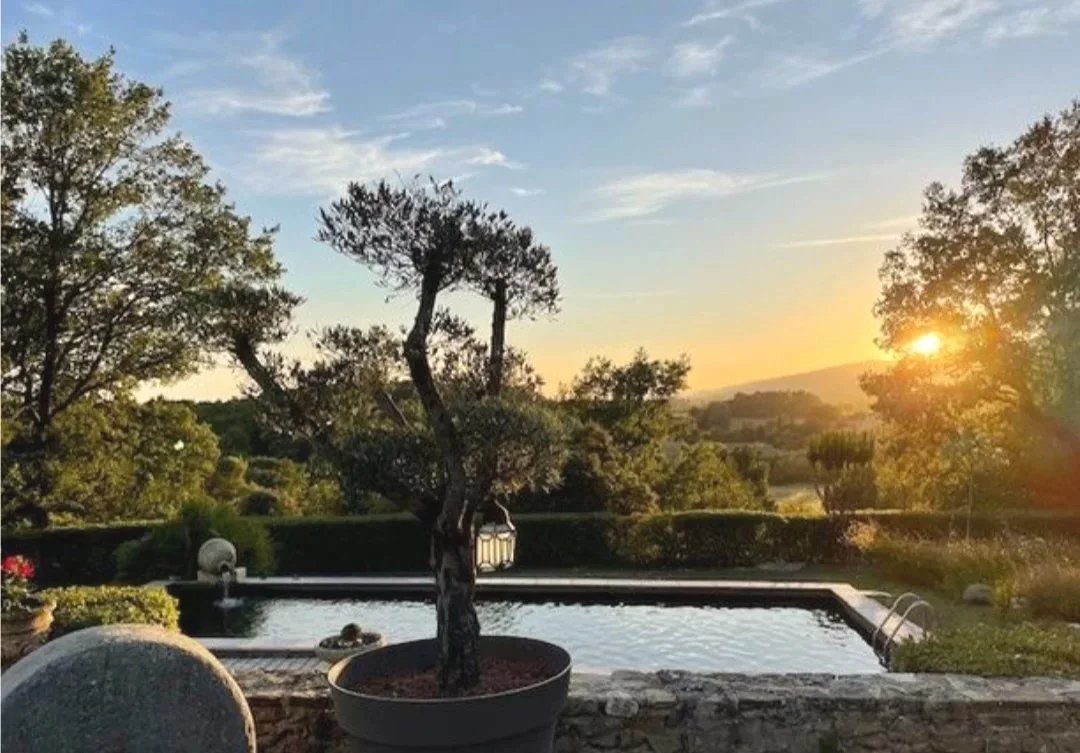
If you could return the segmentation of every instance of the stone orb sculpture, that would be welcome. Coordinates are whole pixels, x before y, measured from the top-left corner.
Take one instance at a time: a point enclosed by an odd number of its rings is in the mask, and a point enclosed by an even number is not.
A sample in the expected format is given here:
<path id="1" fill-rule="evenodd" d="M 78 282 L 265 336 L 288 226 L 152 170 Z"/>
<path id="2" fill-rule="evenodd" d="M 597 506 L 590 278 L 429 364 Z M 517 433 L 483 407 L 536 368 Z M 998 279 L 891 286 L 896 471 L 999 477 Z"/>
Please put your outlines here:
<path id="1" fill-rule="evenodd" d="M 181 634 L 155 626 L 111 625 L 76 631 L 44 646 L 5 672 L 0 693 L 0 749 L 7 753 L 190 753 L 195 750 L 222 753 L 255 753 L 254 719 L 239 687 L 219 661 L 197 642 Z"/>
<path id="2" fill-rule="evenodd" d="M 226 539 L 220 538 L 211 538 L 202 544 L 197 555 L 197 563 L 200 571 L 207 574 L 217 576 L 221 575 L 223 567 L 235 571 L 237 560 L 237 553 L 234 545 Z"/>

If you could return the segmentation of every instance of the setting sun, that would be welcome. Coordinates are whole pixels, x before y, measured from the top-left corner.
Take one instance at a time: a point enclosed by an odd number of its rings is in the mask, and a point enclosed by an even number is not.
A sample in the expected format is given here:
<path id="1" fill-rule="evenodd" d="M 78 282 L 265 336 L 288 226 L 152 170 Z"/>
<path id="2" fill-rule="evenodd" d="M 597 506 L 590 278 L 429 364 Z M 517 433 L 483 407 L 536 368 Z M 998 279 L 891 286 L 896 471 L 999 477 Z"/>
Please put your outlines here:
<path id="1" fill-rule="evenodd" d="M 936 333 L 930 332 L 922 335 L 913 341 L 909 347 L 912 353 L 924 356 L 932 356 L 937 354 L 940 350 L 942 344 L 940 336 Z"/>

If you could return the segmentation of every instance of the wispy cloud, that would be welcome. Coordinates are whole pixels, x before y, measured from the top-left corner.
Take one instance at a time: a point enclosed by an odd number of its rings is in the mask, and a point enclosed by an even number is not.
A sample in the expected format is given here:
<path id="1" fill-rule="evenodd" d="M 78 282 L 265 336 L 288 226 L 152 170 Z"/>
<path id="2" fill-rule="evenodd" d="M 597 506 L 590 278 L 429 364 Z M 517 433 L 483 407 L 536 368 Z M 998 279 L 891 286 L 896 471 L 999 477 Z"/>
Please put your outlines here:
<path id="1" fill-rule="evenodd" d="M 675 102 L 676 106 L 686 108 L 695 108 L 710 107 L 714 105 L 713 88 L 710 86 L 697 86 L 685 90 L 676 98 Z"/>
<path id="2" fill-rule="evenodd" d="M 511 160 L 502 152 L 498 150 L 485 147 L 477 148 L 473 156 L 465 158 L 465 164 L 476 166 L 496 166 L 511 169 L 520 169 L 524 166 L 519 162 Z"/>
<path id="3" fill-rule="evenodd" d="M 514 164 L 501 152 L 486 146 L 442 146 L 422 147 L 408 146 L 397 136 L 372 137 L 337 127 L 281 129 L 254 134 L 255 146 L 249 159 L 244 159 L 244 167 L 237 171 L 246 182 L 258 191 L 274 194 L 327 196 L 337 194 L 351 181 L 364 182 L 398 174 L 407 176 L 419 173 L 432 173 L 438 175 L 462 175 L 470 172 L 470 168 L 491 166 L 508 167 Z"/>
<path id="4" fill-rule="evenodd" d="M 47 17 L 51 17 L 55 15 L 55 12 L 52 8 L 40 3 L 23 4 L 23 9 L 32 14 Z"/>
<path id="5" fill-rule="evenodd" d="M 642 37 L 623 37 L 589 50 L 574 57 L 570 62 L 572 76 L 583 92 L 596 96 L 605 96 L 609 94 L 616 80 L 624 74 L 640 71 L 652 53 L 652 49 Z"/>
<path id="6" fill-rule="evenodd" d="M 556 80 L 551 78 L 543 78 L 538 85 L 539 91 L 549 94 L 556 94 L 561 92 L 564 90 L 564 86 Z"/>
<path id="7" fill-rule="evenodd" d="M 917 214 L 911 214 L 887 219 L 868 224 L 869 228 L 886 230 L 889 229 L 906 229 L 913 228 L 917 225 L 921 215 Z"/>
<path id="8" fill-rule="evenodd" d="M 522 106 L 506 103 L 496 104 L 480 102 L 472 99 L 456 99 L 420 104 L 399 112 L 386 116 L 386 120 L 396 122 L 411 128 L 445 128 L 450 120 L 458 117 L 469 116 L 485 117 L 513 115 L 523 112 Z"/>
<path id="9" fill-rule="evenodd" d="M 1052 32 L 1053 17 L 1050 9 L 1045 7 L 1022 10 L 1000 17 L 992 22 L 986 29 L 985 35 L 986 41 L 993 42 L 1010 38 L 1038 37 Z"/>
<path id="10" fill-rule="evenodd" d="M 751 12 L 759 9 L 785 2 L 791 2 L 791 0 L 744 0 L 722 7 L 716 7 L 714 2 L 709 8 L 693 16 L 681 24 L 685 27 L 691 27 L 716 20 L 736 18 L 746 21 L 753 27 L 758 26 L 757 17 Z"/>
<path id="11" fill-rule="evenodd" d="M 824 179 L 824 175 L 791 176 L 761 175 L 743 175 L 707 169 L 684 169 L 634 174 L 605 183 L 593 190 L 593 198 L 601 205 L 588 216 L 589 220 L 607 220 L 643 217 L 655 214 L 671 204 L 685 200 L 715 199 L 756 190 Z"/>
<path id="12" fill-rule="evenodd" d="M 667 62 L 667 68 L 671 75 L 680 78 L 688 78 L 711 75 L 715 72 L 724 55 L 725 49 L 734 41 L 734 37 L 729 35 L 714 43 L 706 44 L 695 42 L 688 42 L 676 44 Z"/>
<path id="13" fill-rule="evenodd" d="M 787 54 L 776 57 L 757 74 L 758 82 L 767 88 L 777 88 L 781 89 L 792 88 L 830 75 L 844 69 L 867 61 L 886 53 L 889 49 L 882 47 L 844 57 L 830 58 L 815 57 L 799 54 Z"/>
<path id="14" fill-rule="evenodd" d="M 954 35 L 983 21 L 1002 7 L 1002 0 L 859 0 L 859 7 L 864 15 L 872 19 L 880 19 L 884 24 L 889 41 L 901 47 L 913 47 L 926 46 L 946 37 Z"/>
<path id="15" fill-rule="evenodd" d="M 521 197 L 528 197 L 540 195 L 544 193 L 544 189 L 520 187 L 511 187 L 510 190 L 514 195 Z"/>
<path id="16" fill-rule="evenodd" d="M 864 18 L 880 25 L 880 44 L 899 49 L 927 49 L 955 38 L 978 39 L 991 43 L 1010 38 L 1029 38 L 1055 34 L 1080 21 L 1080 3 L 1075 0 L 859 0 L 859 8 Z"/>
<path id="17" fill-rule="evenodd" d="M 330 93 L 317 84 L 317 74 L 284 52 L 280 35 L 272 33 L 262 33 L 255 35 L 205 35 L 194 42 L 184 42 L 187 48 L 206 57 L 199 61 L 185 61 L 188 73 L 213 67 L 216 77 L 229 82 L 219 86 L 189 88 L 178 101 L 195 111 L 213 115 L 229 115 L 243 113 L 253 113 L 297 117 L 309 116 L 329 111 Z M 221 50 L 227 51 L 218 59 Z"/>
<path id="18" fill-rule="evenodd" d="M 874 234 L 870 235 L 850 236 L 833 238 L 806 240 L 775 244 L 774 247 L 787 249 L 798 248 L 812 248 L 859 244 L 878 243 L 888 241 L 895 241 L 900 237 L 896 234 Z"/>

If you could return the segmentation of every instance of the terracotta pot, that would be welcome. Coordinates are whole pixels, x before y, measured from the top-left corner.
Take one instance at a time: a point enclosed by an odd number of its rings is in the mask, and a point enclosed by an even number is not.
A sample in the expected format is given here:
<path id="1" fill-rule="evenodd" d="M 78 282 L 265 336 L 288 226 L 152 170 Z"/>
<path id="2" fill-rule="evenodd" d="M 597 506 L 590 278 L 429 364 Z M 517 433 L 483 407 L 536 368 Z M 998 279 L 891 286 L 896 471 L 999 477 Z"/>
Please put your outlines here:
<path id="1" fill-rule="evenodd" d="M 345 648 L 327 647 L 317 644 L 314 648 L 315 655 L 320 659 L 328 663 L 333 664 L 343 659 L 381 647 L 385 644 L 383 637 L 380 633 L 370 633 L 364 632 L 362 636 L 362 644 Z M 328 638 L 335 638 L 338 636 L 329 636 Z"/>
<path id="2" fill-rule="evenodd" d="M 43 602 L 38 608 L 26 611 L 17 611 L 5 612 L 0 615 L 0 660 L 5 666 L 16 661 L 31 652 L 42 644 L 47 637 L 53 618 L 53 610 L 56 605 L 52 602 Z"/>

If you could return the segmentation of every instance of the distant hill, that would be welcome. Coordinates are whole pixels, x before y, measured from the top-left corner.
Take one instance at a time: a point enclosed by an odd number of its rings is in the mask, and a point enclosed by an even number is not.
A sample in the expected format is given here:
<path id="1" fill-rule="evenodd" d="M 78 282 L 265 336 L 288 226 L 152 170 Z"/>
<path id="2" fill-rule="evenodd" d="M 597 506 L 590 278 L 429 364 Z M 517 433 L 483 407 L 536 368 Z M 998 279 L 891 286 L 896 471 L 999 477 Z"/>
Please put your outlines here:
<path id="1" fill-rule="evenodd" d="M 699 404 L 728 399 L 739 392 L 750 393 L 762 391 L 789 391 L 804 390 L 820 397 L 824 402 L 836 405 L 846 405 L 859 408 L 867 407 L 870 402 L 859 386 L 859 376 L 867 372 L 878 372 L 884 370 L 888 362 L 879 359 L 838 365 L 803 373 L 782 376 L 718 388 L 692 391 L 681 396 L 681 401 L 687 404 Z"/>

